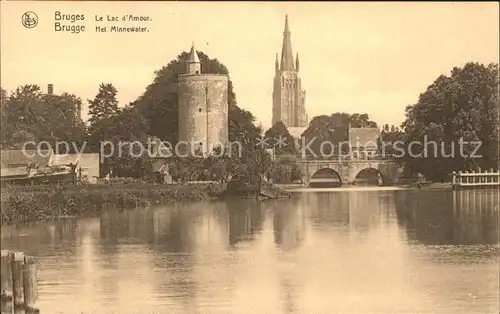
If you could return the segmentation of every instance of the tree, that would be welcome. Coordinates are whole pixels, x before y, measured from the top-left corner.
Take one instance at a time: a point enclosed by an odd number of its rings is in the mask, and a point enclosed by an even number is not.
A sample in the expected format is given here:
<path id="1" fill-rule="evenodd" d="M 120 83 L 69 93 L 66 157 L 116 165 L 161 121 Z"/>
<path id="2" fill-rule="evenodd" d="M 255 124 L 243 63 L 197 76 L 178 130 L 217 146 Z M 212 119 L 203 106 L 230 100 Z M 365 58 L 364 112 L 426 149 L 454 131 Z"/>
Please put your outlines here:
<path id="1" fill-rule="evenodd" d="M 33 142 L 37 139 L 36 138 L 34 134 L 30 132 L 24 130 L 20 130 L 15 132 L 12 136 L 12 145 L 11 147 L 15 149 L 22 149 L 24 145 L 24 143 Z"/>
<path id="2" fill-rule="evenodd" d="M 91 125 L 97 121 L 111 116 L 115 114 L 119 111 L 118 107 L 117 94 L 117 90 L 112 84 L 108 83 L 101 83 L 98 92 L 93 100 L 88 100 L 89 104 L 89 122 Z"/>
<path id="3" fill-rule="evenodd" d="M 462 68 L 454 68 L 449 76 L 441 75 L 421 94 L 417 103 L 406 108 L 406 120 L 403 125 L 407 144 L 414 141 L 422 146 L 414 145 L 412 151 L 406 151 L 406 158 L 405 162 L 415 170 L 432 180 L 446 180 L 451 171 L 479 168 L 485 169 L 498 167 L 499 128 L 498 71 L 498 64 L 491 64 L 487 66 L 476 63 L 468 63 Z M 473 155 L 474 151 L 479 145 L 478 151 Z"/>
<path id="4" fill-rule="evenodd" d="M 6 90 L 4 90 L 4 89 L 0 87 L 0 105 L 2 105 L 6 103 L 8 99 Z"/>
<path id="5" fill-rule="evenodd" d="M 47 123 L 46 118 L 48 118 L 45 109 L 42 105 L 42 94 L 39 86 L 35 85 L 23 85 L 25 86 L 20 86 L 13 92 L 12 92 L 8 102 L 3 106 L 2 111 L 5 116 L 5 121 L 2 127 L 3 143 L 8 146 L 14 144 L 18 144 L 12 142 L 12 135 L 19 131 L 25 131 L 33 134 L 38 137 L 46 135 L 46 130 L 42 130 L 47 127 Z"/>
<path id="6" fill-rule="evenodd" d="M 90 113 L 88 132 L 88 138 L 93 151 L 97 150 L 101 141 L 123 141 L 144 139 L 146 133 L 148 128 L 145 120 L 140 112 L 133 106 L 126 107 L 121 110 L 118 106 L 117 95 L 117 90 L 111 83 L 101 83 L 98 92 L 93 100 L 88 100 L 89 104 L 89 115 Z"/>
<path id="7" fill-rule="evenodd" d="M 288 154 L 295 155 L 297 152 L 294 139 L 289 132 L 287 128 L 283 122 L 279 121 L 276 124 L 266 131 L 264 138 L 266 139 L 267 148 L 274 148 L 276 155 L 281 155 Z"/>
<path id="8" fill-rule="evenodd" d="M 0 137 L 0 146 L 4 146 L 4 141 L 5 141 L 9 138 L 6 136 L 6 132 L 5 128 L 9 128 L 7 127 L 8 119 L 8 115 L 7 108 L 6 110 L 8 100 L 7 93 L 4 89 L 0 87 L 0 123 L 2 127 L 0 129 L 1 134 Z"/>
<path id="9" fill-rule="evenodd" d="M 405 134 L 395 127 L 389 131 L 381 130 L 380 136 L 377 140 L 378 151 L 378 155 L 382 157 L 389 158 L 395 158 L 399 161 L 402 161 L 400 154 L 397 150 L 399 145 L 399 150 L 404 149 Z"/>
<path id="10" fill-rule="evenodd" d="M 55 148 L 55 141 L 63 141 L 67 143 L 73 143 L 81 145 L 83 143 L 85 136 L 85 125 L 80 115 L 82 103 L 82 100 L 78 97 L 72 94 L 67 93 L 63 93 L 60 95 L 42 95 L 42 105 L 46 110 L 47 115 L 51 115 L 45 119 L 50 122 L 46 124 L 47 127 L 44 131 L 44 135 L 38 139 L 49 141 Z M 62 151 L 66 148 L 64 144 L 57 148 L 57 152 L 62 153 L 69 153 L 73 152 L 73 145 L 69 146 L 70 151 Z"/>
<path id="11" fill-rule="evenodd" d="M 18 147 L 28 140 L 38 141 L 45 140 L 54 145 L 56 140 L 63 141 L 82 141 L 84 132 L 84 124 L 78 116 L 81 106 L 81 99 L 73 95 L 66 93 L 59 95 L 43 95 L 38 85 L 25 85 L 19 87 L 7 98 L 2 101 L 2 147 Z"/>
<path id="12" fill-rule="evenodd" d="M 279 183 L 283 184 L 292 183 L 292 182 L 302 180 L 303 176 L 303 170 L 301 166 L 296 162 L 295 158 L 281 158 L 273 163 L 268 174 L 268 176 L 272 178 L 274 183 Z"/>
<path id="13" fill-rule="evenodd" d="M 349 121 L 351 125 L 351 127 L 356 128 L 376 128 L 378 127 L 376 122 L 370 120 L 368 114 L 359 114 L 356 113 L 349 115 Z"/>
<path id="14" fill-rule="evenodd" d="M 100 175 L 105 176 L 112 168 L 116 176 L 140 177 L 147 166 L 147 152 L 141 149 L 146 149 L 148 142 L 148 129 L 147 122 L 135 107 L 131 106 L 126 106 L 115 114 L 108 117 L 97 120 L 90 126 L 89 133 L 90 140 L 94 145 L 103 141 L 107 143 L 101 147 L 105 148 L 104 154 L 111 156 L 104 159 L 102 167 L 103 171 Z"/>

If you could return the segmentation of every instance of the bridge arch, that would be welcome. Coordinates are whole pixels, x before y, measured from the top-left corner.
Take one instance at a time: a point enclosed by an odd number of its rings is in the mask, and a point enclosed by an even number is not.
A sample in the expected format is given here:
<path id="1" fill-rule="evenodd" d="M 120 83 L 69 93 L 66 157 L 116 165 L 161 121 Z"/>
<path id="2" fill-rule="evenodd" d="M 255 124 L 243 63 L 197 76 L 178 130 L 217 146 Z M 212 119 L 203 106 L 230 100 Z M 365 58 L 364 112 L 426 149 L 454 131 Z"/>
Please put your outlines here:
<path id="1" fill-rule="evenodd" d="M 331 168 L 321 168 L 313 172 L 314 173 L 310 176 L 309 183 L 309 187 L 338 187 L 342 186 L 342 178 L 340 174 L 335 170 Z"/>
<path id="2" fill-rule="evenodd" d="M 380 170 L 373 167 L 367 167 L 358 171 L 354 177 L 354 183 L 357 184 L 380 185 L 384 185 L 388 183 L 388 179 L 386 174 L 385 174 L 381 171 Z"/>

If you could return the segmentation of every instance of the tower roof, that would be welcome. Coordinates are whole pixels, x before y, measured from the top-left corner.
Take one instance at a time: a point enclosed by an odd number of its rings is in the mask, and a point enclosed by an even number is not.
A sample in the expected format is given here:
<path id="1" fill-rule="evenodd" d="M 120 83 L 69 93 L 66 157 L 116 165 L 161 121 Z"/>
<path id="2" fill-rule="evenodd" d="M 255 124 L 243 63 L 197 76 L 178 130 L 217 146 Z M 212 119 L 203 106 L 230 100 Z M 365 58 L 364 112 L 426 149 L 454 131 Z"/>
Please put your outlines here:
<path id="1" fill-rule="evenodd" d="M 194 46 L 194 44 L 193 42 L 187 61 L 189 63 L 200 63 L 200 61 L 197 53 Z"/>
<path id="2" fill-rule="evenodd" d="M 283 71 L 287 71 L 294 70 L 294 66 L 293 55 L 291 44 L 291 37 L 289 29 L 288 18 L 287 14 L 285 17 L 285 28 L 283 34 L 283 40 L 282 49 L 281 60 L 280 69 Z"/>

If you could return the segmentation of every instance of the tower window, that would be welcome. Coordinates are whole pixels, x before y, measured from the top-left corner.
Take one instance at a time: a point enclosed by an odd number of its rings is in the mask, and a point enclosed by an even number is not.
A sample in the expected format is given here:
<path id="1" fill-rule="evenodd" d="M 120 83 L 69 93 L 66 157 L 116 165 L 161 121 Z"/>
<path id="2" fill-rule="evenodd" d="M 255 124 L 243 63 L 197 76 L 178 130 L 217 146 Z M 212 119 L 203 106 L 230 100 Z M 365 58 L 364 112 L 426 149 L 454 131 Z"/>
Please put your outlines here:
<path id="1" fill-rule="evenodd" d="M 195 74 L 200 74 L 200 72 L 199 71 L 195 71 Z"/>
<path id="2" fill-rule="evenodd" d="M 199 108 L 198 111 L 201 112 L 202 112 L 202 108 Z"/>

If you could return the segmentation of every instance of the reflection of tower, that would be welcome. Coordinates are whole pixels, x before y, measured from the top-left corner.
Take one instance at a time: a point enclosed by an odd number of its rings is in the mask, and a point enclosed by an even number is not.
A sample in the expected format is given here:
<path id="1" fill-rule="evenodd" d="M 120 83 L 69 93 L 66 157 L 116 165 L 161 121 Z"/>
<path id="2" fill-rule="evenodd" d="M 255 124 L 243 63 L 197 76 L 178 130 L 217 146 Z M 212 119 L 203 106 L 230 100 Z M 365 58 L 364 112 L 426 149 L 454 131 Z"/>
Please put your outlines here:
<path id="1" fill-rule="evenodd" d="M 228 212 L 229 218 L 229 241 L 232 246 L 242 241 L 251 240 L 255 239 L 255 236 L 261 232 L 263 223 L 265 219 L 264 215 L 262 213 L 262 203 L 249 200 L 242 204 L 247 208 L 241 208 L 242 203 L 239 203 L 238 207 L 230 207 Z"/>
<path id="2" fill-rule="evenodd" d="M 286 207 L 282 206 L 274 208 L 274 216 L 273 223 L 275 239 L 275 243 L 281 248 L 286 250 L 289 249 L 294 249 L 300 246 L 304 240 L 306 229 L 306 219 L 304 209 L 297 203 L 290 201 Z"/>
<path id="3" fill-rule="evenodd" d="M 170 226 L 170 216 L 172 211 L 165 208 L 159 208 L 153 209 L 152 228 L 154 233 L 153 242 L 156 245 L 160 245 L 168 241 L 169 230 Z"/>
<path id="4" fill-rule="evenodd" d="M 295 302 L 297 294 L 295 290 L 296 284 L 293 283 L 293 279 L 296 279 L 293 277 L 291 277 L 292 279 L 285 277 L 286 278 L 281 278 L 280 282 L 281 284 L 281 289 L 280 289 L 284 295 L 282 296 L 283 300 L 284 312 L 287 313 L 296 313 L 297 311 Z"/>
<path id="5" fill-rule="evenodd" d="M 343 233 L 348 231 L 343 229 L 349 228 L 350 215 L 349 210 L 349 193 L 319 193 L 312 196 L 312 200 L 318 202 L 309 208 L 311 208 L 311 218 L 319 222 L 324 226 L 329 226 L 334 225 L 339 227 L 339 231 L 343 232 Z"/>
<path id="6" fill-rule="evenodd" d="M 387 219 L 385 211 L 390 210 L 391 206 L 392 205 L 380 203 L 383 198 L 381 193 L 371 193 L 355 192 L 349 194 L 349 221 L 351 240 L 355 240 L 355 237 L 360 236 L 364 236 L 370 232 L 370 229 L 375 229 L 385 222 Z"/>
<path id="7" fill-rule="evenodd" d="M 186 73 L 178 76 L 179 132 L 179 148 L 181 155 L 201 149 L 203 153 L 211 152 L 214 147 L 219 146 L 226 146 L 228 139 L 228 79 L 227 75 L 212 74 L 201 74 L 201 64 L 197 53 L 193 44 L 186 63 Z"/>

